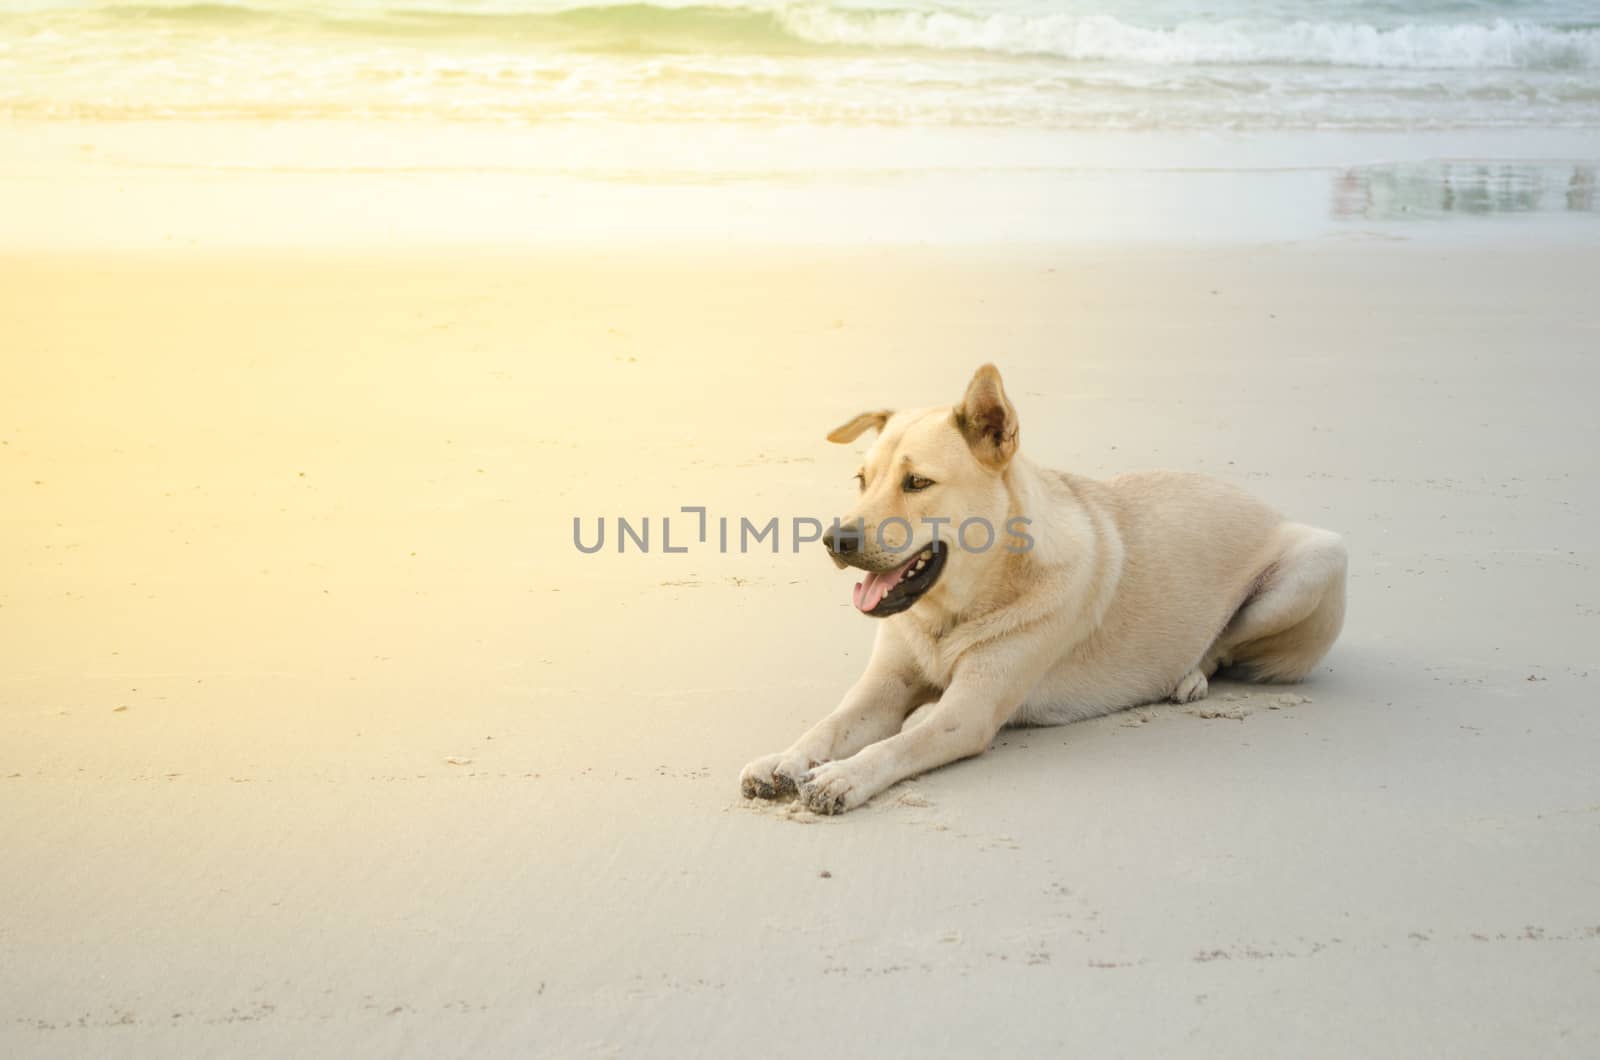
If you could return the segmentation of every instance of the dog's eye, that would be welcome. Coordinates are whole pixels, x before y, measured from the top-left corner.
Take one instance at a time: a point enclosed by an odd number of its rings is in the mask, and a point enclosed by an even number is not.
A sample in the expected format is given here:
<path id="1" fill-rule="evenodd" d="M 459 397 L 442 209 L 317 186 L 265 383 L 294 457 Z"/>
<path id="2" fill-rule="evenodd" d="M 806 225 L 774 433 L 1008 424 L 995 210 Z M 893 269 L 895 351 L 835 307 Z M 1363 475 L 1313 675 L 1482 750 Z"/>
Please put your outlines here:
<path id="1" fill-rule="evenodd" d="M 865 487 L 865 481 L 864 474 L 857 472 L 854 477 L 858 484 L 858 491 L 864 491 Z"/>
<path id="2" fill-rule="evenodd" d="M 902 483 L 903 492 L 917 492 L 936 484 L 931 480 L 918 476 L 913 473 L 907 473 Z"/>

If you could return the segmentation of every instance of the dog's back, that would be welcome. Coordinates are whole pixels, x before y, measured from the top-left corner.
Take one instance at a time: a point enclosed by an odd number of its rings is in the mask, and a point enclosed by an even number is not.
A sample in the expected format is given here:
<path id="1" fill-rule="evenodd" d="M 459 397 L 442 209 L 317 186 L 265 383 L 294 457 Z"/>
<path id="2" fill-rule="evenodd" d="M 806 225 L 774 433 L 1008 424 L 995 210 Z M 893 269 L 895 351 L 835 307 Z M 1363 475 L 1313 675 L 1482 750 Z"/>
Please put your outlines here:
<path id="1" fill-rule="evenodd" d="M 1059 661 L 1025 703 L 1016 720 L 1030 724 L 1055 723 L 1095 716 L 1168 696 L 1182 677 L 1196 666 L 1249 595 L 1268 560 L 1282 517 L 1268 506 L 1232 485 L 1203 475 L 1158 471 L 1129 474 L 1102 481 L 1055 471 L 1074 502 L 1098 512 L 1117 534 L 1119 547 L 1120 563 L 1109 575 L 1117 580 L 1109 606 L 1093 630 Z"/>

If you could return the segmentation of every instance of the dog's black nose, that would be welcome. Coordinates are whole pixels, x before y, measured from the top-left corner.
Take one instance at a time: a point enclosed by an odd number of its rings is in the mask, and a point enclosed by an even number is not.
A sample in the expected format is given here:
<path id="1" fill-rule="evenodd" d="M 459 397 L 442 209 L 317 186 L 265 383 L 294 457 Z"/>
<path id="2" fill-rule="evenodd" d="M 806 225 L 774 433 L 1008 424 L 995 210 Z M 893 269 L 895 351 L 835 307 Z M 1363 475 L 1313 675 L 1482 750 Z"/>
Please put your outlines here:
<path id="1" fill-rule="evenodd" d="M 861 542 L 861 536 L 858 528 L 836 525 L 824 534 L 822 540 L 826 548 L 834 555 L 843 555 L 859 551 Z"/>

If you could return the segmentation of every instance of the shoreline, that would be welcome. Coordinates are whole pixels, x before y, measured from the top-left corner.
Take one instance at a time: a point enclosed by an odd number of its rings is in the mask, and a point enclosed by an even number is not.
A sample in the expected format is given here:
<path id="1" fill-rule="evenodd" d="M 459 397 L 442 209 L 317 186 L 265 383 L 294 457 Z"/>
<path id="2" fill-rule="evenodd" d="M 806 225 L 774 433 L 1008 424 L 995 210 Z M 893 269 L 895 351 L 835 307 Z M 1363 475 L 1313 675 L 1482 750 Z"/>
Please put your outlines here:
<path id="1" fill-rule="evenodd" d="M 1035 130 L 725 126 L 492 125 L 364 122 L 173 122 L 169 124 L 0 122 L 0 183 L 8 192 L 0 219 L 0 252 L 156 248 L 528 248 L 660 244 L 887 245 L 1258 243 L 1339 238 L 1360 232 L 1415 240 L 1500 237 L 1496 229 L 1529 229 L 1535 239 L 1600 238 L 1600 159 L 1589 130 L 1462 130 L 1406 135 L 1383 133 L 1046 133 Z"/>

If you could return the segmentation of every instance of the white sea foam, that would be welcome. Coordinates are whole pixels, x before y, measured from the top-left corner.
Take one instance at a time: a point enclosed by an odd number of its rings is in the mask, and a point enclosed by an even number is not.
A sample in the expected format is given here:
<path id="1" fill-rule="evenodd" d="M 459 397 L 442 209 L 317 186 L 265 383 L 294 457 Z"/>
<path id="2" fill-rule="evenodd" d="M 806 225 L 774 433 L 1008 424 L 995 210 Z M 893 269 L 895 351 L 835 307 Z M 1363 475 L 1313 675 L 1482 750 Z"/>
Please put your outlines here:
<path id="1" fill-rule="evenodd" d="M 130 120 L 189 117 L 406 118 L 539 122 L 591 119 L 1027 126 L 1046 128 L 1600 128 L 1600 29 L 1578 0 L 1452 0 L 1453 15 L 1430 3 L 1370 5 L 1354 0 L 1218 0 L 1218 10 L 1252 16 L 1200 20 L 1183 0 L 986 0 L 887 0 L 898 8 L 858 6 L 886 0 L 480 0 L 448 7 L 444 0 L 250 0 L 246 3 L 151 0 L 133 5 L 99 0 L 0 0 L 0 117 Z M 1098 14 L 1063 14 L 1065 4 Z"/>
<path id="2" fill-rule="evenodd" d="M 1107 16 L 995 14 L 979 16 L 947 12 L 888 11 L 866 12 L 803 4 L 781 10 L 778 18 L 799 38 L 820 43 L 1046 56 L 1075 60 L 1177 65 L 1227 64 L 1232 65 L 1271 64 L 1426 69 L 1600 69 L 1600 28 L 1558 29 L 1500 19 L 1481 24 L 1405 24 L 1386 29 L 1359 23 L 1299 21 L 1280 26 L 1246 21 L 1186 22 L 1171 28 L 1144 28 Z"/>

